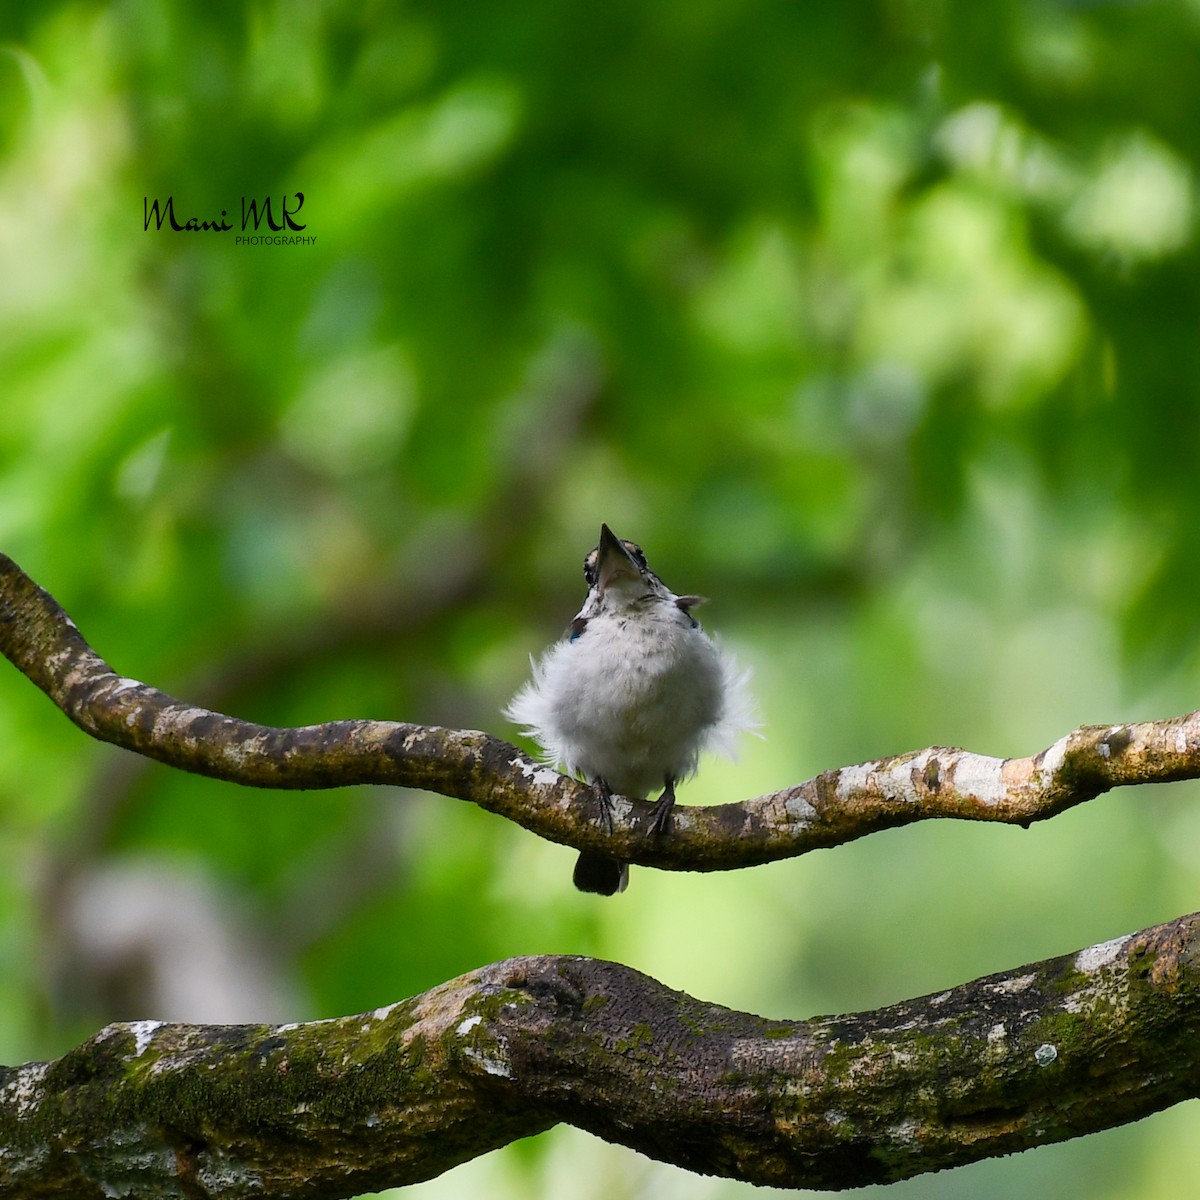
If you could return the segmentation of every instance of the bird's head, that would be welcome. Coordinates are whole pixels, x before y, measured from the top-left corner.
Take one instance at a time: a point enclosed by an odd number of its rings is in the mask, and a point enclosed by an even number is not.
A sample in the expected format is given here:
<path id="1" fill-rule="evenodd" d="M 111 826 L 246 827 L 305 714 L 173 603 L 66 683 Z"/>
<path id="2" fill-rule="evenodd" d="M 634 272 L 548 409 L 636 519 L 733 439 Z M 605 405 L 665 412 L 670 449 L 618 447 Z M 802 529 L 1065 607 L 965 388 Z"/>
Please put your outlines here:
<path id="1" fill-rule="evenodd" d="M 611 590 L 643 592 L 648 581 L 659 582 L 648 568 L 644 553 L 635 542 L 619 540 L 606 524 L 602 524 L 598 545 L 589 552 L 584 561 L 584 575 L 589 587 L 601 595 Z"/>

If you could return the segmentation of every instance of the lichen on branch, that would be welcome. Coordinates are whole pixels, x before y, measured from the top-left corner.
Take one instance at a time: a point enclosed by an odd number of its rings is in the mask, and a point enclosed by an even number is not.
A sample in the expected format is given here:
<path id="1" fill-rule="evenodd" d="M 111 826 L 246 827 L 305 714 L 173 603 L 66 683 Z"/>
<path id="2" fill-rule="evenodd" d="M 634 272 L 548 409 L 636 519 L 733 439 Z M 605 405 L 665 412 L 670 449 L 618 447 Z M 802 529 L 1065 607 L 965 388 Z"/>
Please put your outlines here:
<path id="1" fill-rule="evenodd" d="M 330 1198 L 416 1181 L 561 1120 L 694 1171 L 789 1187 L 842 1188 L 897 1179 L 1129 1122 L 1200 1092 L 1195 1047 L 1200 1030 L 1200 915 L 875 1012 L 800 1022 L 736 1012 L 675 992 L 627 967 L 574 957 L 521 958 L 481 968 L 408 1001 L 354 1017 L 298 1025 L 201 1027 L 141 1022 L 110 1026 L 55 1062 L 0 1069 L 0 1197 L 135 1195 Z M 720 870 L 783 858 L 931 816 L 1030 823 L 1117 786 L 1200 776 L 1200 716 L 1076 730 L 1036 756 L 1004 760 L 937 747 L 835 770 L 771 795 L 703 809 L 678 808 L 672 834 L 655 840 L 644 833 L 650 805 L 618 799 L 611 835 L 591 821 L 590 791 L 487 733 L 353 719 L 297 728 L 270 728 L 182 702 L 108 667 L 53 598 L 0 555 L 0 650 L 84 730 L 98 738 L 185 770 L 259 787 L 302 789 L 369 783 L 404 784 L 471 801 L 553 840 L 668 869 Z"/>
<path id="2" fill-rule="evenodd" d="M 0 1070 L 0 1198 L 117 1195 L 327 1200 L 427 1179 L 496 1147 L 564 1122 L 689 1170 L 781 1187 L 838 1189 L 891 1181 L 1123 1124 L 1198 1094 L 1194 1047 L 1200 1034 L 1200 914 L 1130 936 L 872 1012 L 803 1021 L 770 1019 L 703 1002 L 619 964 L 571 956 L 520 957 L 480 968 L 412 999 L 352 1017 L 283 1026 L 193 1026 L 145 1021 L 112 1025 L 56 1061 Z"/>
<path id="3" fill-rule="evenodd" d="M 934 817 L 1028 824 L 1049 817 L 1118 785 L 1200 778 L 1200 711 L 1160 721 L 1080 728 L 1031 757 L 1001 759 L 953 748 L 933 747 L 832 770 L 769 795 L 708 807 L 677 806 L 669 835 L 649 836 L 652 804 L 617 797 L 611 833 L 596 818 L 589 788 L 536 762 L 513 745 L 491 734 L 392 721 L 344 720 L 293 728 L 267 727 L 180 701 L 153 687 L 118 674 L 95 652 L 57 602 L 7 557 L 0 554 L 0 651 L 81 728 L 97 738 L 183 770 L 256 787 L 311 789 L 372 783 L 421 788 L 474 803 L 550 840 L 582 849 L 605 849 L 625 861 L 670 870 L 716 871 L 762 864 L 851 841 L 876 831 Z"/>

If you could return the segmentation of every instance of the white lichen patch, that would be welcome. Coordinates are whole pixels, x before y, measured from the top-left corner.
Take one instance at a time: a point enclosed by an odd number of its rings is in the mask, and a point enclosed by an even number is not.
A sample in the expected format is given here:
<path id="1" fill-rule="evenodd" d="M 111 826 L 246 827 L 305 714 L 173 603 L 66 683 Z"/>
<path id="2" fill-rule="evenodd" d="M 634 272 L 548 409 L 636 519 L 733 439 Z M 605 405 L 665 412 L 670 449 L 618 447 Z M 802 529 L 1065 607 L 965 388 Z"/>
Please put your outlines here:
<path id="1" fill-rule="evenodd" d="M 1057 741 L 1043 753 L 1041 764 L 1039 768 L 1039 781 L 1042 786 L 1048 784 L 1061 767 L 1069 744 L 1070 735 L 1067 735 Z"/>
<path id="2" fill-rule="evenodd" d="M 1046 1067 L 1055 1061 L 1058 1056 L 1058 1051 L 1054 1045 L 1047 1043 L 1043 1043 L 1037 1047 L 1034 1053 L 1035 1060 L 1040 1067 Z"/>
<path id="3" fill-rule="evenodd" d="M 816 809 L 798 793 L 792 793 L 786 798 L 784 808 L 789 821 L 797 824 L 806 825 L 815 819 L 818 815 Z"/>
<path id="4" fill-rule="evenodd" d="M 385 1020 L 402 1002 L 398 1001 L 376 1009 L 370 1015 L 375 1020 Z"/>
<path id="5" fill-rule="evenodd" d="M 464 1052 L 467 1057 L 480 1064 L 488 1074 L 504 1077 L 511 1077 L 511 1069 L 508 1063 L 499 1058 L 487 1055 L 473 1048 L 468 1047 Z"/>
<path id="6" fill-rule="evenodd" d="M 1188 753 L 1188 735 L 1186 725 L 1182 725 L 1177 728 L 1175 735 L 1175 748 L 1178 753 L 1183 754 Z"/>
<path id="7" fill-rule="evenodd" d="M 922 1017 L 918 1016 L 906 1021 L 888 1025 L 889 1032 L 894 1033 L 908 1032 L 922 1027 L 926 1024 Z"/>
<path id="8" fill-rule="evenodd" d="M 1124 936 L 1084 949 L 1077 954 L 1074 963 L 1075 969 L 1081 973 L 1090 974 L 1112 963 L 1129 940 L 1131 935 Z"/>
<path id="9" fill-rule="evenodd" d="M 510 761 L 510 765 L 521 771 L 522 775 L 536 787 L 553 786 L 560 778 L 558 772 L 543 764 L 538 764 L 524 758 L 515 758 Z"/>
<path id="10" fill-rule="evenodd" d="M 961 795 L 975 799 L 990 807 L 1000 802 L 1008 795 L 1008 788 L 1003 778 L 1004 760 L 979 754 L 963 753 L 953 765 L 953 784 Z"/>
<path id="11" fill-rule="evenodd" d="M 886 764 L 874 761 L 843 768 L 838 773 L 837 797 L 842 800 L 864 792 L 877 792 L 887 798 L 915 804 L 921 800 L 924 790 L 919 781 L 925 778 L 930 764 L 939 760 L 939 753 L 930 747 L 912 756 L 902 756 Z"/>
<path id="12" fill-rule="evenodd" d="M 987 1037 L 988 1042 L 993 1044 L 1004 1041 L 1007 1036 L 1007 1030 L 1005 1024 L 1002 1022 L 991 1027 L 988 1032 Z"/>
<path id="13" fill-rule="evenodd" d="M 135 1041 L 134 1058 L 140 1057 L 149 1045 L 156 1030 L 162 1026 L 163 1022 L 155 1020 L 142 1020 L 128 1023 L 127 1028 L 133 1034 Z"/>
<path id="14" fill-rule="evenodd" d="M 835 794 L 839 800 L 845 800 L 870 788 L 879 765 L 877 761 L 844 767 L 839 770 Z"/>
<path id="15" fill-rule="evenodd" d="M 612 809 L 614 817 L 619 821 L 627 823 L 631 821 L 634 813 L 634 805 L 628 800 L 614 796 L 612 800 Z M 690 828 L 691 816 L 684 810 L 676 810 L 673 818 L 677 823 L 681 821 L 680 828 L 685 829 Z"/>
<path id="16" fill-rule="evenodd" d="M 257 756 L 252 744 L 253 739 L 246 741 L 229 743 L 218 748 L 222 760 L 234 768 L 240 770 L 245 768 L 248 762 L 252 762 Z"/>
<path id="17" fill-rule="evenodd" d="M 459 1036 L 463 1036 L 471 1030 L 482 1023 L 483 1018 L 477 1014 L 464 1019 L 457 1027 L 456 1032 Z"/>
<path id="18" fill-rule="evenodd" d="M 61 673 L 64 666 L 73 658 L 74 650 L 70 648 L 52 652 L 46 656 L 47 665 L 56 675 Z M 69 674 L 67 681 L 68 683 L 72 680 Z M 78 673 L 74 675 L 78 680 Z"/>
<path id="19" fill-rule="evenodd" d="M 227 1195 L 251 1195 L 264 1193 L 264 1184 L 261 1174 L 250 1169 L 235 1156 L 228 1154 L 217 1145 L 212 1145 L 205 1154 L 202 1167 L 197 1176 L 200 1189 L 206 1195 L 218 1196 Z"/>
<path id="20" fill-rule="evenodd" d="M 924 776 L 931 762 L 937 763 L 939 759 L 938 749 L 930 747 L 921 751 L 914 757 L 909 765 L 908 772 L 909 776 L 915 775 Z"/>
<path id="21" fill-rule="evenodd" d="M 110 697 L 118 695 L 123 692 L 144 686 L 142 682 L 128 677 L 118 677 L 115 684 L 110 691 Z"/>
<path id="22" fill-rule="evenodd" d="M 462 1013 L 470 1007 L 478 993 L 478 974 L 473 972 L 448 982 L 420 996 L 399 1003 L 405 1006 L 396 1030 L 401 1042 L 401 1048 L 406 1050 L 417 1039 L 427 1042 L 440 1042 L 462 1018 Z M 376 1016 L 389 1010 L 376 1010 Z"/>
<path id="23" fill-rule="evenodd" d="M 0 1092 L 0 1103 L 6 1105 L 15 1104 L 18 1119 L 28 1115 L 42 1098 L 42 1086 L 49 1064 L 44 1062 L 32 1062 L 17 1068 L 15 1074 Z"/>
<path id="24" fill-rule="evenodd" d="M 168 1147 L 157 1148 L 156 1132 L 147 1125 L 140 1125 L 124 1131 L 114 1130 L 106 1134 L 106 1149 L 108 1161 L 120 1165 L 105 1173 L 107 1177 L 96 1180 L 102 1195 L 113 1200 L 130 1200 L 147 1194 L 140 1182 L 146 1179 L 161 1181 L 162 1187 L 155 1195 L 181 1200 L 187 1195 L 176 1179 L 176 1152 Z"/>
<path id="25" fill-rule="evenodd" d="M 292 1032 L 297 1030 L 311 1028 L 323 1025 L 333 1025 L 348 1020 L 343 1017 L 335 1017 L 331 1018 L 322 1018 L 300 1023 L 295 1022 L 270 1026 L 271 1031 L 276 1034 Z"/>
<path id="26" fill-rule="evenodd" d="M 235 753 L 240 753 L 245 757 L 260 757 L 268 753 L 269 734 L 264 733 L 242 740 L 230 749 Z"/>
<path id="27" fill-rule="evenodd" d="M 191 706 L 179 706 L 168 710 L 163 715 L 169 724 L 170 728 L 180 736 L 188 739 L 195 743 L 195 736 L 192 730 L 192 726 L 200 722 L 207 721 L 220 714 L 215 714 L 210 710 L 201 707 Z M 221 717 L 222 724 L 228 719 Z M 207 740 L 209 735 L 205 734 L 203 739 Z"/>
<path id="28" fill-rule="evenodd" d="M 998 982 L 990 986 L 993 992 L 999 994 L 1017 994 L 1028 989 L 1034 983 L 1036 978 L 1035 974 L 1027 974 Z"/>

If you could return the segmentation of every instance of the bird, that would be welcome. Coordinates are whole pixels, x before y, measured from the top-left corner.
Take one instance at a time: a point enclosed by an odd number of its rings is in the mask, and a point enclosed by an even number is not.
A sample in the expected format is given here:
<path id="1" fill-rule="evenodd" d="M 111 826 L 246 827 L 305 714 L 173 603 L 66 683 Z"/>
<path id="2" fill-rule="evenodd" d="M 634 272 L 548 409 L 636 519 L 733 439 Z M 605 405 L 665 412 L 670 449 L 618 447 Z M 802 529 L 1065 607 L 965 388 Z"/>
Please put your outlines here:
<path id="1" fill-rule="evenodd" d="M 746 670 L 702 629 L 692 610 L 704 601 L 699 595 L 675 595 L 651 569 L 639 544 L 618 537 L 602 523 L 598 543 L 584 558 L 583 571 L 588 590 L 584 604 L 561 638 L 536 661 L 531 657 L 532 676 L 504 709 L 505 716 L 541 745 L 545 761 L 591 783 L 602 824 L 611 832 L 614 794 L 645 800 L 656 787 L 663 789 L 650 817 L 649 832 L 657 838 L 670 829 L 677 783 L 695 774 L 700 753 L 708 748 L 733 759 L 737 735 L 759 728 Z M 579 854 L 572 881 L 579 890 L 606 896 L 626 890 L 629 864 L 608 854 L 586 849 Z"/>

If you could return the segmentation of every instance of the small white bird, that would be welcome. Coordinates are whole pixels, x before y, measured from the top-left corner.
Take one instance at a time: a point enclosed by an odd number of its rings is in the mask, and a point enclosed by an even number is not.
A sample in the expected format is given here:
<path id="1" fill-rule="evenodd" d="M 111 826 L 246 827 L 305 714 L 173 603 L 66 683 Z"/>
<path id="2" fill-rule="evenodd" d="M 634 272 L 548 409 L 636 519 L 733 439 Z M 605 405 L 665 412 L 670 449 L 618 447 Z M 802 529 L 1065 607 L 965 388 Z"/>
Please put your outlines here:
<path id="1" fill-rule="evenodd" d="M 599 543 L 584 559 L 584 574 L 590 592 L 566 634 L 533 665 L 533 677 L 510 702 L 504 714 L 540 743 L 548 760 L 594 784 L 604 824 L 611 830 L 613 793 L 644 800 L 656 786 L 664 789 L 655 807 L 649 831 L 658 836 L 669 828 L 677 781 L 694 774 L 701 750 L 713 749 L 733 758 L 735 735 L 758 726 L 747 687 L 749 674 L 703 632 L 691 611 L 703 598 L 674 595 L 648 567 L 640 546 L 618 538 L 602 524 Z M 582 851 L 572 878 L 579 889 L 609 896 L 626 888 L 629 864 L 598 852 Z"/>

